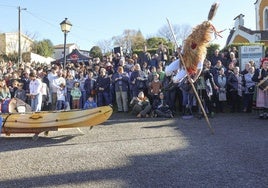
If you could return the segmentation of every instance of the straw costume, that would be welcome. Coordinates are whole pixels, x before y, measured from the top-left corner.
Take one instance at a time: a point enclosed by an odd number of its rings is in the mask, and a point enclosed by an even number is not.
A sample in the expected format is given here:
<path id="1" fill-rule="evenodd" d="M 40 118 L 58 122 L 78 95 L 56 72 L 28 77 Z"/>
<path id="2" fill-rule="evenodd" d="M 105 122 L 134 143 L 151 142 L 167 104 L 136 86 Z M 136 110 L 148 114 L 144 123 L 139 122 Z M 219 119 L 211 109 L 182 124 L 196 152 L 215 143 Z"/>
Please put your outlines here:
<path id="1" fill-rule="evenodd" d="M 218 3 L 214 3 L 211 7 L 210 12 L 209 10 L 208 20 L 203 22 L 195 27 L 192 31 L 192 33 L 185 39 L 181 58 L 182 57 L 183 58 L 184 66 L 182 65 L 181 60 L 180 58 L 176 60 L 166 67 L 165 71 L 167 76 L 173 75 L 173 71 L 177 71 L 176 75 L 172 78 L 174 83 L 179 83 L 182 79 L 186 77 L 187 73 L 192 77 L 193 76 L 195 77 L 194 81 L 197 79 L 201 72 L 197 70 L 202 70 L 203 66 L 203 62 L 206 57 L 207 51 L 207 47 L 210 42 L 212 38 L 212 34 L 214 33 L 216 35 L 220 36 L 213 25 L 211 20 L 212 20 L 215 14 L 218 7 Z"/>

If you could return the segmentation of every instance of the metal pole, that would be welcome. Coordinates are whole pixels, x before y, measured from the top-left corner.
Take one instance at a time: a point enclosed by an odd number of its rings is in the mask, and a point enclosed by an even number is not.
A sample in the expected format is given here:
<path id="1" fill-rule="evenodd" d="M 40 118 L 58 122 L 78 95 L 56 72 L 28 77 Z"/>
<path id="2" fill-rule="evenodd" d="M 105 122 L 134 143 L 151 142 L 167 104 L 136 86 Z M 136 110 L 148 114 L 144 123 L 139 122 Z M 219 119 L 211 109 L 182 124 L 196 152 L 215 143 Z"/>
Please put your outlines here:
<path id="1" fill-rule="evenodd" d="M 21 46 L 21 10 L 26 10 L 26 8 L 21 8 L 19 5 L 18 10 L 18 64 L 22 61 L 22 57 Z"/>
<path id="2" fill-rule="evenodd" d="M 21 61 L 21 32 L 20 19 L 21 9 L 19 5 L 18 10 L 18 65 Z"/>
<path id="3" fill-rule="evenodd" d="M 66 63 L 66 42 L 67 32 L 64 32 L 64 56 L 63 65 L 63 69 L 65 69 Z"/>

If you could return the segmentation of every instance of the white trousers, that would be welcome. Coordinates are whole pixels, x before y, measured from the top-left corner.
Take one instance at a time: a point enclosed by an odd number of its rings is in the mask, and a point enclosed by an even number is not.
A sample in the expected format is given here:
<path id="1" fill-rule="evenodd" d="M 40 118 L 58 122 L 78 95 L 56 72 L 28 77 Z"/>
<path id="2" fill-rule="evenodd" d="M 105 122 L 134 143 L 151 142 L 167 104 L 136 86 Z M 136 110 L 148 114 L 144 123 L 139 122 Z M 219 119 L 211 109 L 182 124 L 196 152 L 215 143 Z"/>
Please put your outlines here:
<path id="1" fill-rule="evenodd" d="M 172 72 L 176 72 L 176 76 L 175 74 L 172 79 L 173 81 L 173 83 L 179 83 L 184 78 L 187 76 L 187 73 L 185 69 L 184 68 L 180 68 L 180 63 L 181 63 L 179 59 L 176 60 L 172 62 L 172 63 L 165 67 L 165 74 L 168 76 L 170 76 L 174 73 Z"/>

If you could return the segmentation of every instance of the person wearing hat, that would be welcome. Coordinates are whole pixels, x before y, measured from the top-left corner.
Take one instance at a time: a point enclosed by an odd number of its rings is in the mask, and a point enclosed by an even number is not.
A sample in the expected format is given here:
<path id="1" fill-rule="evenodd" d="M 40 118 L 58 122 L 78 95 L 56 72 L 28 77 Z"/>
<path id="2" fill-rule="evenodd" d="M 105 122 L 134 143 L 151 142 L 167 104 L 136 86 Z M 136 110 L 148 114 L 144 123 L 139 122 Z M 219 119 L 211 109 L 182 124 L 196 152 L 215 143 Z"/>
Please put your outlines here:
<path id="1" fill-rule="evenodd" d="M 33 72 L 29 74 L 31 80 L 29 86 L 30 93 L 29 95 L 31 99 L 31 105 L 32 111 L 37 112 L 37 111 L 41 111 L 42 99 L 41 88 L 42 90 L 42 82 L 38 77 L 37 79 L 36 73 L 33 73 Z"/>

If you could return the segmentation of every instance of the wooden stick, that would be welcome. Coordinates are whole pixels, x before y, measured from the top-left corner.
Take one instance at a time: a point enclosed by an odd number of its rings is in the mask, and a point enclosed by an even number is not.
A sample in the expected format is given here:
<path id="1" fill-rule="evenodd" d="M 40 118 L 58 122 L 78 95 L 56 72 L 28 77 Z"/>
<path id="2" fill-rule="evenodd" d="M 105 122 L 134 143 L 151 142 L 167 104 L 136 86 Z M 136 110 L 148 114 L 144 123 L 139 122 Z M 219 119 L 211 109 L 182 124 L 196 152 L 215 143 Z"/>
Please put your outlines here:
<path id="1" fill-rule="evenodd" d="M 199 105 L 203 113 L 206 120 L 208 126 L 212 134 L 214 134 L 214 130 L 211 125 L 207 115 L 200 98 L 193 83 L 191 78 L 186 68 L 185 63 L 181 54 L 180 52 L 179 54 L 180 60 L 187 74 L 188 81 L 189 81 L 192 88 L 197 99 Z M 177 47 L 179 47 L 178 43 L 177 43 L 175 35 L 172 27 L 167 17 L 167 21 L 171 32 L 174 40 Z"/>

